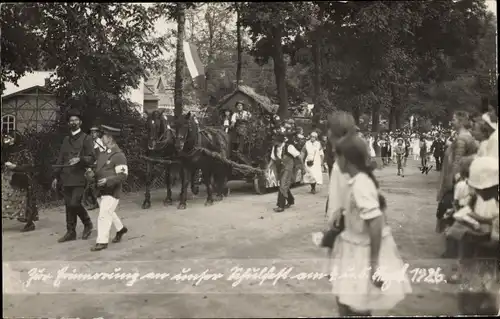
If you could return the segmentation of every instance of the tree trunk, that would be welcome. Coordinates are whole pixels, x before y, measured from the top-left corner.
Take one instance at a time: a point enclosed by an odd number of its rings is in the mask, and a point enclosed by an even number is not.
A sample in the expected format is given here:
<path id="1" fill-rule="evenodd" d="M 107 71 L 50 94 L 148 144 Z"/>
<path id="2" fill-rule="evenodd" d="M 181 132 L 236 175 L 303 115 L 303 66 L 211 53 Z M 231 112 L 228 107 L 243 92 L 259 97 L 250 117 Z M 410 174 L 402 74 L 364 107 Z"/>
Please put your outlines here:
<path id="1" fill-rule="evenodd" d="M 398 108 L 400 103 L 399 88 L 397 84 L 393 83 L 392 82 L 390 87 L 391 93 L 391 103 L 389 117 L 389 128 L 390 132 L 395 130 L 397 126 L 397 122 Z"/>
<path id="2" fill-rule="evenodd" d="M 312 53 L 314 66 L 313 79 L 312 78 L 313 86 L 313 92 L 314 114 L 321 114 L 322 105 L 321 104 L 321 76 L 320 72 L 321 68 L 321 56 L 319 32 L 317 31 L 313 33 Z M 318 126 L 320 117 L 313 117 L 313 126 Z"/>
<path id="3" fill-rule="evenodd" d="M 184 53 L 183 48 L 185 25 L 185 11 L 184 4 L 180 2 L 177 3 L 178 8 L 178 12 L 177 21 L 178 25 L 177 32 L 177 39 L 176 62 L 175 76 L 174 97 L 174 114 L 176 118 L 182 117 L 183 109 L 183 84 L 184 62 Z"/>
<path id="4" fill-rule="evenodd" d="M 395 106 L 393 105 L 391 105 L 389 109 L 389 113 L 388 126 L 389 131 L 393 131 L 394 130 L 394 126 L 395 120 L 394 122 L 395 116 Z M 393 101 L 392 103 L 394 103 Z"/>
<path id="5" fill-rule="evenodd" d="M 403 101 L 403 96 L 406 100 L 408 96 L 408 90 L 405 91 L 405 87 L 397 85 L 398 84 L 393 84 L 391 87 L 392 100 L 391 113 L 391 120 L 392 124 L 390 127 L 391 130 L 398 129 L 402 129 Z"/>
<path id="6" fill-rule="evenodd" d="M 278 112 L 279 116 L 283 119 L 287 118 L 289 113 L 288 106 L 288 98 L 286 86 L 286 67 L 284 59 L 284 55 L 282 45 L 282 30 L 278 28 L 273 28 L 272 33 L 272 39 L 274 46 L 273 59 L 275 79 L 276 82 L 279 100 L 279 107 Z"/>
<path id="7" fill-rule="evenodd" d="M 395 111 L 395 125 L 396 129 L 401 129 L 403 125 L 402 116 L 402 109 L 401 105 L 398 105 Z"/>
<path id="8" fill-rule="evenodd" d="M 214 15 L 209 6 L 205 15 L 205 19 L 208 27 L 208 35 L 209 37 L 208 50 L 207 65 L 205 73 L 205 92 L 208 96 L 208 89 L 209 85 L 208 84 L 211 79 L 212 74 L 211 69 L 213 64 L 214 54 L 214 38 L 215 34 Z"/>
<path id="9" fill-rule="evenodd" d="M 372 132 L 374 132 L 378 133 L 380 129 L 379 127 L 380 121 L 380 104 L 377 102 L 372 105 Z"/>
<path id="10" fill-rule="evenodd" d="M 353 115 L 356 125 L 358 125 L 359 127 L 360 122 L 360 118 L 361 114 L 360 110 L 358 106 L 355 106 L 353 109 L 352 115 Z"/>
<path id="11" fill-rule="evenodd" d="M 237 61 L 236 80 L 236 84 L 238 87 L 241 83 L 242 77 L 242 47 L 241 30 L 241 26 L 240 7 L 239 3 L 236 3 L 236 8 L 237 20 L 236 29 L 237 35 L 236 33 L 237 39 Z"/>

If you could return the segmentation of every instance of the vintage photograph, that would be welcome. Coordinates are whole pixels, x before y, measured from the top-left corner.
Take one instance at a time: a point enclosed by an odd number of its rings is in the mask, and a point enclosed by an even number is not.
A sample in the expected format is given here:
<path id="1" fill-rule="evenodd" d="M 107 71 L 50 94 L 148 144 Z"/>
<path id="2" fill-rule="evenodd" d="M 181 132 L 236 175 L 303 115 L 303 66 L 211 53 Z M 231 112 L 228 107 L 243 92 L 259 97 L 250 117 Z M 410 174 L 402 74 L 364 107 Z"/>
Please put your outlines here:
<path id="1" fill-rule="evenodd" d="M 500 315 L 500 292 L 497 2 L 493 0 L 404 1 L 191 2 L 117 3 L 12 2 L 0 4 L 2 219 L 3 318 L 285 318 L 328 317 Z"/>

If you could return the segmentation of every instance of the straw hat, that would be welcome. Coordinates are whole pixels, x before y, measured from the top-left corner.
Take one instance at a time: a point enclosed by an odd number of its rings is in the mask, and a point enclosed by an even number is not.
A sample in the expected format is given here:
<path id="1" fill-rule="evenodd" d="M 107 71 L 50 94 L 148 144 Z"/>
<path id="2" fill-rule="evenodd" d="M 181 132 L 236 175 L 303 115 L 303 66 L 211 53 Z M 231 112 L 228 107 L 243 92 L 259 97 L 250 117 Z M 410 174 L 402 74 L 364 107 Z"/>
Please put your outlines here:
<path id="1" fill-rule="evenodd" d="M 472 187 L 478 189 L 486 189 L 494 186 L 499 184 L 499 178 L 498 159 L 491 157 L 478 157 L 473 160 L 470 166 L 470 177 L 467 183 Z"/>

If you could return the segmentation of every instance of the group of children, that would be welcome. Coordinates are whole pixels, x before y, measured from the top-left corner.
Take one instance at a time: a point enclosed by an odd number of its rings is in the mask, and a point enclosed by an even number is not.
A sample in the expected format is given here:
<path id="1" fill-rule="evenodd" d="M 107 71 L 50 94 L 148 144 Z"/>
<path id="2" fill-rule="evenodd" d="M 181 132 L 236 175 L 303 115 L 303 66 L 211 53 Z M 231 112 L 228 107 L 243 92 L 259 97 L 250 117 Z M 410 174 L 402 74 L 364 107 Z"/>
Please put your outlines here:
<path id="1" fill-rule="evenodd" d="M 422 174 L 428 174 L 435 166 L 430 163 L 435 163 L 437 172 L 441 170 L 445 148 L 452 143 L 452 135 L 447 133 L 439 132 L 418 135 L 415 133 L 411 134 L 401 133 L 397 135 L 390 132 L 377 135 L 367 134 L 366 138 L 374 152 L 380 154 L 382 167 L 388 166 L 392 163 L 397 163 L 398 176 L 404 177 L 404 171 L 408 158 L 413 154 L 413 160 L 420 160 L 420 170 Z"/>

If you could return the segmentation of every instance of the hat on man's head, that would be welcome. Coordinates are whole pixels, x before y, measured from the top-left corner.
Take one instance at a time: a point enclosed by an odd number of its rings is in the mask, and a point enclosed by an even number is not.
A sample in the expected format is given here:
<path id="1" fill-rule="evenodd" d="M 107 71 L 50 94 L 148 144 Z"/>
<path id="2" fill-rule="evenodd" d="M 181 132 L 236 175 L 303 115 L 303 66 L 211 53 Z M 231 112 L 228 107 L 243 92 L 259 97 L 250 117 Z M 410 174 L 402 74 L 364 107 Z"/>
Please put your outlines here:
<path id="1" fill-rule="evenodd" d="M 91 133 L 93 131 L 101 131 L 101 129 L 99 125 L 95 125 L 91 127 L 90 129 Z"/>
<path id="2" fill-rule="evenodd" d="M 81 121 L 81 114 L 79 110 L 75 109 L 71 109 L 70 110 L 69 109 L 67 113 L 67 117 L 68 121 L 71 117 L 78 117 Z"/>
<path id="3" fill-rule="evenodd" d="M 100 130 L 103 134 L 113 136 L 118 136 L 120 135 L 121 131 L 120 129 L 105 125 L 101 125 L 100 128 Z"/>

